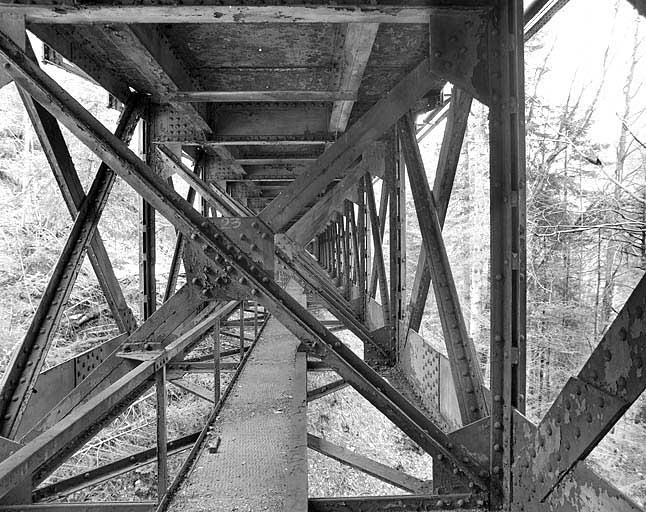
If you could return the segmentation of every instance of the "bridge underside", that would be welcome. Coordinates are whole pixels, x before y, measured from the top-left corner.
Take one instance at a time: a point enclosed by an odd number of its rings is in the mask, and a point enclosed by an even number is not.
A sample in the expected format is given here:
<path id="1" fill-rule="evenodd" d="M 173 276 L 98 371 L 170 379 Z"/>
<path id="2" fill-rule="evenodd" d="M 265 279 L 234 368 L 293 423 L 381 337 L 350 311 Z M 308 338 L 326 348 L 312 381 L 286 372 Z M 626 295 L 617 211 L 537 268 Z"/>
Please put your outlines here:
<path id="1" fill-rule="evenodd" d="M 643 391 L 645 281 L 639 284 L 579 374 L 571 378 L 538 426 L 526 420 L 524 63 L 523 46 L 566 2 L 534 0 L 524 12 L 521 0 L 427 0 L 359 3 L 226 2 L 32 1 L 0 2 L 0 85 L 15 82 L 75 223 L 29 329 L 6 371 L 0 397 L 0 510 L 322 510 L 415 510 L 636 511 L 642 509 L 590 469 L 584 459 Z M 486 384 L 463 316 L 441 233 L 473 98 L 489 107 L 491 210 L 490 382 Z M 306 403 L 350 385 L 433 458 L 433 480 L 424 481 L 307 433 Z M 85 253 L 91 261 L 121 335 L 42 373 L 44 361 Z M 40 485 L 68 458 L 152 387 L 157 399 L 157 447 L 55 484 Z M 142 322 L 138 322 L 124 299 L 97 227 L 117 176 L 141 195 L 140 276 Z M 403 489 L 402 496 L 307 498 L 307 447 Z M 51 499 L 152 461 L 157 463 L 158 501 L 134 503 L 60 503 Z M 113 134 L 38 67 L 26 30 L 44 41 L 46 60 L 101 84 L 122 112 Z M 177 440 L 167 439 L 167 384 L 176 386 L 215 404 L 203 430 Z M 176 248 L 164 296 L 157 298 L 155 267 L 155 211 L 177 229 Z M 63 125 L 103 161 L 89 190 L 83 189 L 59 126 Z M 448 356 L 440 355 L 418 332 L 431 286 L 435 297 Z M 428 182 L 417 139 L 447 120 L 434 183 Z M 417 215 L 423 242 L 412 290 L 406 290 L 406 215 Z M 336 382 L 306 390 L 305 371 L 336 371 Z M 333 333 L 345 328 L 364 344 L 361 358 Z M 200 388 L 184 377 L 191 372 L 213 374 L 215 390 Z M 144 155 L 133 154 L 128 145 L 139 123 Z M 180 469 L 169 472 L 169 456 L 191 448 Z M 224 346 L 226 327 L 234 328 L 240 345 Z M 406 182 L 415 202 L 415 212 L 406 211 Z M 317 318 L 308 302 L 326 309 L 326 319 Z M 190 187 L 187 199 L 175 191 L 181 181 Z M 187 284 L 177 286 L 181 265 Z M 224 373 L 229 386 L 219 389 Z"/>

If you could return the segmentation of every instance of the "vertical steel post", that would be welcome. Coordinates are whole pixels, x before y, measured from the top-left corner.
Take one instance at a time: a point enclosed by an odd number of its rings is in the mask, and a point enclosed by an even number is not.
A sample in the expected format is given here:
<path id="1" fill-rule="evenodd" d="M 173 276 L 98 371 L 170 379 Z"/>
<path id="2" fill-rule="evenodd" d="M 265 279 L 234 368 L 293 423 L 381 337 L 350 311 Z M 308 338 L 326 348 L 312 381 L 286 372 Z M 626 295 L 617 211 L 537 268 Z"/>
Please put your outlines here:
<path id="1" fill-rule="evenodd" d="M 240 362 L 244 358 L 245 340 L 245 301 L 243 300 L 240 304 L 240 317 L 239 322 L 240 322 L 239 326 L 240 332 L 239 336 L 240 352 Z"/>
<path id="2" fill-rule="evenodd" d="M 157 471 L 158 477 L 157 481 L 158 501 L 161 501 L 166 493 L 168 486 L 167 446 L 167 434 L 166 413 L 167 405 L 166 382 L 166 367 L 163 366 L 155 373 L 157 410 L 156 426 L 157 430 Z"/>
<path id="3" fill-rule="evenodd" d="M 221 393 L 220 362 L 220 320 L 217 320 L 214 325 L 212 333 L 213 349 L 213 359 L 214 367 L 213 365 L 214 388 L 214 404 L 218 403 L 220 399 Z"/>
<path id="4" fill-rule="evenodd" d="M 385 176 L 390 196 L 389 220 L 390 256 L 390 308 L 391 315 L 389 322 L 391 329 L 391 343 L 393 350 L 398 346 L 400 322 L 403 318 L 402 298 L 405 280 L 405 177 L 403 172 L 404 166 L 403 158 L 400 150 L 399 139 L 395 132 L 388 139 L 385 170 Z"/>
<path id="5" fill-rule="evenodd" d="M 367 212 L 365 198 L 365 185 L 363 177 L 359 182 L 358 187 L 358 208 L 357 223 L 359 262 L 359 270 L 358 287 L 360 291 L 361 304 L 360 317 L 365 320 L 365 314 L 367 303 L 367 267 L 368 263 L 367 246 L 367 232 L 366 228 L 367 222 Z"/>
<path id="6" fill-rule="evenodd" d="M 344 203 L 344 213 L 341 219 L 343 230 L 343 266 L 344 274 L 343 285 L 344 295 L 346 299 L 350 299 L 350 289 L 351 285 L 350 282 L 351 276 L 350 261 L 349 220 L 347 214 L 347 204 Z"/>
<path id="7" fill-rule="evenodd" d="M 156 309 L 156 287 L 155 264 L 156 257 L 155 226 L 155 209 L 146 201 L 141 198 L 140 203 L 139 269 L 140 273 L 139 287 L 140 291 L 140 310 L 143 320 L 147 319 Z M 147 119 L 141 122 L 141 146 L 145 154 L 146 164 L 153 165 L 154 155 L 154 148 L 152 144 L 152 134 L 155 114 L 153 108 L 149 108 Z"/>
<path id="8" fill-rule="evenodd" d="M 491 497 L 492 506 L 510 510 L 513 493 L 512 485 L 513 441 L 513 408 L 525 412 L 525 327 L 526 321 L 525 258 L 525 184 L 524 105 L 523 4 L 520 0 L 500 0 L 492 11 L 489 34 L 490 118 L 490 156 L 491 266 L 491 353 L 490 357 L 492 405 L 491 412 L 490 466 L 492 476 Z"/>

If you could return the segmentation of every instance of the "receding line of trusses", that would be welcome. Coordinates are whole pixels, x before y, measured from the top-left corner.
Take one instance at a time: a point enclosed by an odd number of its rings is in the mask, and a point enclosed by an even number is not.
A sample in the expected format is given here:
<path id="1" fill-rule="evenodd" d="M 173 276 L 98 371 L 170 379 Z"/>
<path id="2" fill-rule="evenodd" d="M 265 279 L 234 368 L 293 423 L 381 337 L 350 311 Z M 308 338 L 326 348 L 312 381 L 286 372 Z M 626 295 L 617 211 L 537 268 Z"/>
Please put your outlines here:
<path id="1" fill-rule="evenodd" d="M 355 22 L 370 23 L 427 23 L 433 14 L 440 14 L 482 11 L 490 9 L 492 2 L 477 0 L 415 0 L 408 2 L 401 0 L 378 1 L 373 3 L 352 3 L 343 1 L 332 4 L 319 1 L 286 5 L 275 2 L 258 3 L 206 1 L 196 0 L 174 3 L 163 1 L 150 2 L 143 5 L 133 0 L 118 2 L 96 2 L 47 0 L 36 2 L 29 0 L 20 0 L 13 2 L 0 2 L 0 10 L 25 13 L 28 22 L 54 24 L 132 23 L 142 19 L 147 23 L 347 23 Z"/>

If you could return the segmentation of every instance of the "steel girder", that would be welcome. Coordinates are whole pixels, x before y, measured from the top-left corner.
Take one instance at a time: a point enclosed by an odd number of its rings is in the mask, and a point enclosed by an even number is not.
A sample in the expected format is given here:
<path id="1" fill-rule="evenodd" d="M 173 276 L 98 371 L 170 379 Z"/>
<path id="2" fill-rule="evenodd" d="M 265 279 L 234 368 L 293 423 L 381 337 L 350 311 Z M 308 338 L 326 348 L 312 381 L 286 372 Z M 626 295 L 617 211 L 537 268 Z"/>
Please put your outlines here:
<path id="1" fill-rule="evenodd" d="M 486 489 L 487 475 L 461 448 L 449 442 L 447 436 L 368 366 L 341 343 L 261 269 L 251 263 L 238 247 L 240 242 L 204 218 L 180 197 L 124 144 L 111 134 L 57 85 L 27 59 L 22 51 L 4 36 L 0 34 L 0 52 L 8 62 L 7 70 L 18 84 L 49 109 L 78 137 L 164 216 L 193 241 L 216 266 L 223 262 L 239 276 L 236 282 L 243 286 L 287 327 L 311 350 L 317 353 L 364 396 L 427 451 L 473 483 L 475 488 Z M 109 388 L 114 400 L 131 389 L 122 381 Z M 14 476 L 21 473 L 11 463 L 16 464 L 15 460 L 5 461 L 6 474 L 0 463 L 0 473 Z M 132 383 L 138 383 L 151 365 L 149 361 L 137 367 Z M 157 364 L 165 364 L 174 354 L 156 356 Z M 233 292 L 238 285 L 231 282 L 227 285 Z M 94 408 L 85 412 L 90 416 L 98 413 Z M 180 338 L 170 346 L 177 348 Z"/>

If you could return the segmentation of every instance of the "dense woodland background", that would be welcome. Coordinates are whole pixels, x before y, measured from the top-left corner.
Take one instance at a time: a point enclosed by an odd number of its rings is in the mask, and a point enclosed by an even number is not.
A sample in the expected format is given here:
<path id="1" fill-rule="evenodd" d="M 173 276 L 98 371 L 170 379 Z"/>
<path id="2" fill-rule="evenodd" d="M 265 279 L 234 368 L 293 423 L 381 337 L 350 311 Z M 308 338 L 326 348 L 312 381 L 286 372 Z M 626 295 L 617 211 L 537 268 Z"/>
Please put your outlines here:
<path id="1" fill-rule="evenodd" d="M 573 0 L 526 47 L 528 272 L 528 416 L 535 420 L 545 413 L 569 376 L 578 371 L 646 268 L 646 24 L 624 0 Z M 4 368 L 14 346 L 22 340 L 72 223 L 13 84 L 0 90 L 0 368 Z M 444 233 L 468 326 L 488 377 L 488 260 L 489 256 L 487 110 L 474 103 Z M 310 429 L 422 477 L 429 476 L 429 460 L 374 411 L 361 412 L 362 400 L 350 389 L 317 402 L 310 415 Z M 646 502 L 646 457 L 646 405 L 643 396 L 590 456 L 602 474 L 639 501 Z M 117 333 L 91 267 L 85 263 L 47 360 L 49 367 Z M 118 179 L 99 228 L 131 308 L 138 314 L 138 197 Z M 149 445 L 154 427 L 154 398 L 145 396 L 60 470 L 59 475 L 73 473 Z M 314 456 L 311 461 L 318 474 L 310 479 L 312 495 L 394 492 L 392 488 Z M 108 109 L 106 91 L 49 65 L 46 69 L 107 126 L 114 128 L 118 113 Z M 155 468 L 147 466 L 111 485 L 105 484 L 73 497 L 150 497 Z M 208 406 L 172 390 L 169 416 L 170 436 L 199 429 Z M 157 285 L 161 296 L 174 242 L 174 229 L 158 216 Z M 408 196 L 408 289 L 412 284 L 421 240 L 410 190 Z M 67 138 L 77 169 L 86 188 L 99 165 L 95 157 L 72 137 Z M 441 351 L 443 343 L 431 292 L 421 333 Z M 428 174 L 432 183 L 442 126 L 421 143 Z"/>

